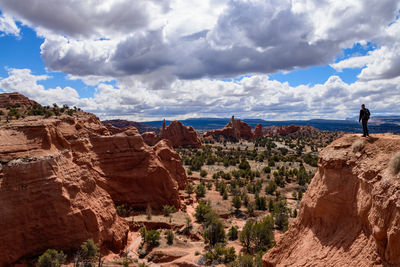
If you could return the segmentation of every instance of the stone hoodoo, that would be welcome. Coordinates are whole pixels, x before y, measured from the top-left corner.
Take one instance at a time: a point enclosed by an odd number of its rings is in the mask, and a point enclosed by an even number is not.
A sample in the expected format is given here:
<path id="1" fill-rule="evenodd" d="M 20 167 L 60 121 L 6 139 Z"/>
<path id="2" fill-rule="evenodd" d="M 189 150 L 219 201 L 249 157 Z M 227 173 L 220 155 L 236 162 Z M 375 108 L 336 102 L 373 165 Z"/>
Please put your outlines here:
<path id="1" fill-rule="evenodd" d="M 175 148 L 180 147 L 188 147 L 201 148 L 201 141 L 193 127 L 184 125 L 179 121 L 171 121 L 170 125 L 166 126 L 166 122 L 164 118 L 162 129 L 160 135 L 158 135 L 154 132 L 147 132 L 142 134 L 143 139 L 148 145 L 152 146 L 161 140 L 169 140 L 171 145 Z"/>
<path id="2" fill-rule="evenodd" d="M 216 137 L 223 136 L 224 138 L 237 140 L 244 139 L 252 139 L 253 137 L 254 136 L 250 126 L 246 123 L 240 120 L 241 119 L 236 120 L 235 121 L 234 116 L 232 116 L 232 120 L 222 129 L 220 129 L 209 131 L 203 134 L 203 138 L 210 137 L 208 136 Z"/>
<path id="3" fill-rule="evenodd" d="M 72 117 L 63 115 L 56 118 L 30 117 L 11 121 L 0 128 L 0 266 L 9 266 L 23 257 L 35 256 L 50 248 L 69 250 L 77 249 L 83 241 L 92 238 L 105 250 L 119 251 L 126 244 L 128 224 L 116 214 L 115 205 L 123 204 L 142 209 L 149 205 L 156 209 L 161 209 L 163 205 L 181 206 L 177 189 L 186 186 L 186 174 L 180 163 L 179 155 L 173 150 L 169 142 L 159 142 L 155 148 L 147 146 L 136 129 L 132 127 L 113 135 L 94 115 L 86 113 Z"/>
<path id="4" fill-rule="evenodd" d="M 23 95 L 18 93 L 4 93 L 0 94 L 0 108 L 10 108 L 16 105 L 25 109 L 32 106 L 36 104 L 37 105 L 38 103 L 32 100 L 31 100 Z"/>
<path id="5" fill-rule="evenodd" d="M 254 138 L 259 138 L 263 136 L 262 124 L 261 126 L 261 124 L 257 124 L 254 130 Z"/>
<path id="6" fill-rule="evenodd" d="M 318 164 L 318 170 L 302 200 L 299 215 L 297 219 L 274 248 L 269 251 L 263 258 L 264 266 L 400 266 L 400 173 L 395 173 L 394 168 L 396 155 L 400 150 L 400 136 L 390 135 L 375 135 L 367 139 L 363 139 L 356 135 L 347 135 L 335 141 L 321 152 Z M 400 163 L 397 157 L 397 168 Z"/>

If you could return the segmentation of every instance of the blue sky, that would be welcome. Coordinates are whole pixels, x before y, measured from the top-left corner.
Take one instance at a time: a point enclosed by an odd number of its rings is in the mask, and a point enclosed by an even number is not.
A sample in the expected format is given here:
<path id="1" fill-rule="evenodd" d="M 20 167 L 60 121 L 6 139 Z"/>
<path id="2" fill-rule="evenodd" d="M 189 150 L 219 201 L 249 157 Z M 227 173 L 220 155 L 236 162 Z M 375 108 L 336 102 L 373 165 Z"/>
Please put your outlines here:
<path id="1" fill-rule="evenodd" d="M 238 117 L 271 119 L 347 118 L 356 112 L 362 102 L 374 108 L 374 113 L 381 115 L 396 115 L 400 113 L 396 105 L 399 93 L 400 26 L 398 1 L 375 2 L 358 0 L 353 3 L 340 1 L 319 7 L 319 1 L 238 1 L 207 1 L 203 2 L 176 0 L 135 4 L 128 1 L 88 1 L 81 3 L 71 1 L 70 5 L 76 12 L 64 7 L 59 0 L 49 3 L 43 0 L 34 0 L 34 8 L 27 9 L 11 0 L 0 0 L 0 89 L 4 92 L 18 91 L 43 104 L 59 103 L 79 106 L 104 118 L 125 118 L 133 120 L 144 120 L 165 118 L 174 119 L 193 117 L 229 117 L 232 113 Z M 346 10 L 347 16 L 337 16 L 339 10 Z M 57 16 L 50 8 L 57 8 Z M 126 16 L 120 16 L 122 9 Z M 316 8 L 310 9 L 311 2 Z"/>

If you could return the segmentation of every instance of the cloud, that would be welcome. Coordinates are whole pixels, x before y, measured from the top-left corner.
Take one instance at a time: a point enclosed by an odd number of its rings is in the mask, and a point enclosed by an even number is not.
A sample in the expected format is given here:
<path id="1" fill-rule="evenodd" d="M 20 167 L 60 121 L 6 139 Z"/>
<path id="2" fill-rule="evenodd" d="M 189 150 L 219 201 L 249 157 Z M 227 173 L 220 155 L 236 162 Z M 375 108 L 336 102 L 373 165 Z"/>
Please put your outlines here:
<path id="1" fill-rule="evenodd" d="M 46 80 L 52 77 L 45 75 L 33 75 L 29 69 L 8 69 L 8 77 L 0 80 L 0 88 L 6 92 L 18 92 L 44 105 L 50 105 L 53 103 L 61 103 L 71 105 L 75 104 L 79 102 L 79 96 L 76 90 L 70 87 L 62 88 L 58 87 L 51 89 L 46 90 L 43 85 L 38 84 L 39 80 L 40 81 Z"/>
<path id="2" fill-rule="evenodd" d="M 138 1 L 132 2 L 127 0 L 55 1 L 33 0 L 30 8 L 21 0 L 0 0 L 0 8 L 37 30 L 46 40 L 41 47 L 42 58 L 50 70 L 59 71 L 79 77 L 94 76 L 119 77 L 132 75 L 143 81 L 152 78 L 150 87 L 164 86 L 176 79 L 189 79 L 229 77 L 251 74 L 272 73 L 317 65 L 330 64 L 344 48 L 353 46 L 354 42 L 375 41 L 395 36 L 394 25 L 388 32 L 388 25 L 394 21 L 400 4 L 397 0 L 380 1 L 374 0 L 369 1 L 357 0 L 353 1 L 281 0 L 262 1 L 258 0 L 208 0 L 199 2 L 194 0 Z M 356 60 L 335 65 L 337 69 L 354 66 Z"/>
<path id="3" fill-rule="evenodd" d="M 208 79 L 188 80 L 176 80 L 172 82 L 167 90 L 148 90 L 146 83 L 130 78 L 125 78 L 119 81 L 115 85 L 102 83 L 98 84 L 93 97 L 80 98 L 76 90 L 70 87 L 60 88 L 46 88 L 38 82 L 52 78 L 46 75 L 33 75 L 29 69 L 10 69 L 8 78 L 0 79 L 0 89 L 9 92 L 17 91 L 35 100 L 44 105 L 50 105 L 54 103 L 80 107 L 103 118 L 126 118 L 140 121 L 167 118 L 179 119 L 190 117 L 229 117 L 233 114 L 243 118 L 261 118 L 269 120 L 288 119 L 304 119 L 315 118 L 338 119 L 354 116 L 358 112 L 360 104 L 365 103 L 375 115 L 380 114 L 396 114 L 400 112 L 399 102 L 400 78 L 371 81 L 360 81 L 350 84 L 345 83 L 337 76 L 331 76 L 325 83 L 312 86 L 303 85 L 295 87 L 291 86 L 287 83 L 271 80 L 267 75 L 254 75 L 250 77 L 245 77 L 239 81 L 225 81 Z"/>
<path id="4" fill-rule="evenodd" d="M 129 33 L 137 29 L 146 27 L 149 23 L 149 15 L 150 9 L 154 9 L 158 7 L 163 10 L 168 7 L 168 1 L 138 1 L 116 0 L 111 1 L 105 0 L 68 1 L 60 0 L 46 1 L 48 0 L 31 0 L 28 6 L 25 0 L 0 0 L 0 8 L 4 11 L 16 17 L 29 26 L 42 28 L 59 35 L 65 35 L 79 39 L 91 37 L 97 38 Z"/>
<path id="5" fill-rule="evenodd" d="M 18 26 L 16 24 L 12 17 L 8 15 L 4 15 L 0 13 L 0 36 L 4 35 L 13 35 L 17 37 L 20 37 L 20 30 Z"/>

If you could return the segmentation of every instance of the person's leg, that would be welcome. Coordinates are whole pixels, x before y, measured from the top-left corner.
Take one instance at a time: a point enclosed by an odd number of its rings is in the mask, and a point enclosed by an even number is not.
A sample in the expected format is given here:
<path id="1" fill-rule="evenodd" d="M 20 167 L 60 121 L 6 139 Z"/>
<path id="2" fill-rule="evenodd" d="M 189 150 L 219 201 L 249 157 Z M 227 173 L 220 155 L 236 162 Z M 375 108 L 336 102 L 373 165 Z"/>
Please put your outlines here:
<path id="1" fill-rule="evenodd" d="M 367 134 L 367 121 L 366 120 L 362 120 L 363 133 L 363 137 L 367 136 L 368 132 Z"/>

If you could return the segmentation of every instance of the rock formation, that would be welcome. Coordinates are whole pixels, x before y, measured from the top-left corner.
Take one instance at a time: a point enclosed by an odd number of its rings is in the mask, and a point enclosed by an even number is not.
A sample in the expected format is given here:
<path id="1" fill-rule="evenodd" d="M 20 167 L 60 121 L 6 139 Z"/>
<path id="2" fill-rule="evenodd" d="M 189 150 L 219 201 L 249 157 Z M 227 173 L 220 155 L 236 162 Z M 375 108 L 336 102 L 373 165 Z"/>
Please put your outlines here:
<path id="1" fill-rule="evenodd" d="M 261 124 L 257 124 L 254 130 L 254 135 L 253 133 L 254 138 L 259 138 L 263 136 L 262 124 L 261 126 Z"/>
<path id="2" fill-rule="evenodd" d="M 152 131 L 158 133 L 160 132 L 160 129 L 155 127 L 150 126 L 145 124 L 133 121 L 123 120 L 115 119 L 117 120 L 108 120 L 102 121 L 103 124 L 107 126 L 107 124 L 111 125 L 117 128 L 122 129 L 126 127 L 133 127 L 137 129 L 141 134 L 145 132 L 149 132 Z"/>
<path id="3" fill-rule="evenodd" d="M 67 250 L 77 249 L 83 241 L 92 238 L 105 250 L 112 250 L 116 252 L 123 248 L 126 242 L 128 227 L 127 223 L 116 214 L 115 205 L 123 204 L 142 209 L 149 205 L 156 209 L 161 209 L 163 205 L 181 206 L 177 189 L 186 186 L 186 174 L 180 163 L 180 158 L 168 142 L 160 142 L 153 148 L 146 145 L 137 130 L 131 127 L 113 135 L 94 115 L 86 113 L 75 117 L 64 115 L 45 119 L 37 116 L 12 121 L 0 128 L 0 266 L 10 265 L 23 257 L 34 256 L 42 253 L 48 248 Z"/>
<path id="4" fill-rule="evenodd" d="M 215 137 L 222 136 L 228 139 L 232 139 L 237 141 L 241 139 L 251 139 L 253 138 L 253 134 L 250 126 L 246 123 L 240 120 L 241 119 L 236 120 L 235 121 L 234 116 L 232 116 L 232 120 L 222 129 L 220 129 L 209 131 L 203 134 L 203 138 L 205 138 L 211 136 L 215 138 Z"/>
<path id="5" fill-rule="evenodd" d="M 154 146 L 160 139 L 160 137 L 156 134 L 158 133 L 152 132 L 146 132 L 142 134 L 142 137 L 145 143 L 150 146 Z"/>
<path id="6" fill-rule="evenodd" d="M 360 142 L 360 136 L 354 135 L 347 135 L 335 141 L 321 152 L 318 166 L 318 170 L 302 200 L 298 218 L 273 249 L 263 256 L 264 266 L 400 266 L 400 173 L 394 173 L 389 163 L 394 154 L 400 150 L 400 136 L 390 135 L 378 135 L 362 140 L 360 145 L 354 146 L 355 142 Z"/>
<path id="7" fill-rule="evenodd" d="M 171 144 L 174 148 L 181 147 L 188 147 L 201 148 L 201 141 L 193 127 L 184 125 L 179 121 L 172 121 L 169 126 L 166 126 L 166 123 L 164 119 L 163 127 L 159 136 L 153 132 L 149 132 L 143 133 L 142 137 L 145 140 L 146 144 L 153 146 L 160 140 L 164 139 L 165 140 L 169 140 Z"/>
<path id="8" fill-rule="evenodd" d="M 39 103 L 32 100 L 31 100 L 23 95 L 18 93 L 3 93 L 1 94 L 0 95 L 0 108 L 10 108 L 17 104 L 21 107 L 25 109 Z"/>

